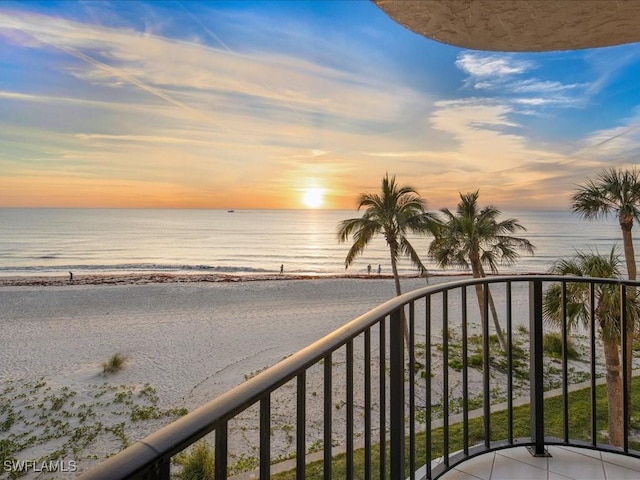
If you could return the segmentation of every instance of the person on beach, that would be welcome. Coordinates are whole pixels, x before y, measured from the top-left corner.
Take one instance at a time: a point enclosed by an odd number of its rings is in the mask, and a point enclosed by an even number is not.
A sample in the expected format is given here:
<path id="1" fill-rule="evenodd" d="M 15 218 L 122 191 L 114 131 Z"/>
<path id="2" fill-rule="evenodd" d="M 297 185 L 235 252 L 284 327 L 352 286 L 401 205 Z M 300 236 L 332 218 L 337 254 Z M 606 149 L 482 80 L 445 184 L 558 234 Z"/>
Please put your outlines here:
<path id="1" fill-rule="evenodd" d="M 371 268 L 371 264 L 368 264 L 367 269 L 369 275 L 371 271 L 372 266 Z"/>
<path id="2" fill-rule="evenodd" d="M 281 275 L 283 274 L 284 266 L 282 263 L 280 269 L 280 273 Z"/>
<path id="3" fill-rule="evenodd" d="M 73 274 L 70 270 L 69 272 L 69 282 L 72 283 L 73 281 Z"/>
<path id="4" fill-rule="evenodd" d="M 378 266 L 377 273 L 380 274 L 381 274 L 381 265 L 379 264 Z"/>

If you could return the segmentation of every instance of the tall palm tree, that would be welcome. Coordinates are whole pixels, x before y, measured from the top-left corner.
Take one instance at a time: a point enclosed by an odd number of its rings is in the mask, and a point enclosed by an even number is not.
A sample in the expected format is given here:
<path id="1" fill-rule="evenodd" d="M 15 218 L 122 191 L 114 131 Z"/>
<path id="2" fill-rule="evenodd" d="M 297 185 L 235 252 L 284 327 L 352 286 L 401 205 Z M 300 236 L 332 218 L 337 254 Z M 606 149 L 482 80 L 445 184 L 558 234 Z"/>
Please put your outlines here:
<path id="1" fill-rule="evenodd" d="M 429 254 L 441 268 L 458 267 L 471 270 L 474 278 L 486 277 L 485 266 L 493 273 L 498 273 L 498 264 L 512 265 L 519 257 L 519 251 L 533 254 L 534 246 L 526 239 L 509 235 L 515 232 L 527 230 L 514 218 L 498 221 L 501 212 L 492 206 L 479 209 L 478 204 L 479 191 L 460 195 L 461 199 L 454 214 L 448 209 L 441 210 L 446 217 L 439 226 L 429 248 Z M 499 342 L 504 351 L 508 350 L 498 319 L 493 300 L 489 292 L 488 299 Z M 476 285 L 476 293 L 481 312 L 484 317 L 484 292 L 481 285 Z"/>
<path id="2" fill-rule="evenodd" d="M 622 233 L 625 263 L 629 280 L 637 280 L 637 270 L 632 235 L 632 228 L 635 220 L 640 222 L 640 172 L 635 167 L 629 170 L 611 168 L 603 170 L 596 175 L 595 179 L 588 179 L 583 185 L 579 186 L 572 198 L 572 210 L 582 217 L 591 220 L 611 216 L 617 216 Z M 627 355 L 627 380 L 631 381 L 634 336 L 635 328 L 634 324 L 629 324 L 629 330 L 625 347 Z M 636 295 L 636 291 L 632 288 L 631 295 Z"/>
<path id="3" fill-rule="evenodd" d="M 418 254 L 407 237 L 408 233 L 421 234 L 430 232 L 436 220 L 432 214 L 425 211 L 425 200 L 410 186 L 400 186 L 396 184 L 395 176 L 389 178 L 388 172 L 382 180 L 382 190 L 380 194 L 363 193 L 359 195 L 358 210 L 365 209 L 362 217 L 349 219 L 340 222 L 337 233 L 339 242 L 346 242 L 351 235 L 354 242 L 346 256 L 345 263 L 345 268 L 349 267 L 357 255 L 362 254 L 365 248 L 372 239 L 379 234 L 383 235 L 389 248 L 391 264 L 395 283 L 396 294 L 401 295 L 400 281 L 397 266 L 397 262 L 401 254 L 409 257 L 413 264 L 417 266 L 422 275 L 426 272 L 426 268 L 420 259 Z M 407 332 L 405 323 L 405 337 Z"/>
<path id="4" fill-rule="evenodd" d="M 595 179 L 588 179 L 583 185 L 579 186 L 572 198 L 572 208 L 574 212 L 586 219 L 592 220 L 612 215 L 617 217 L 622 231 L 625 262 L 629 280 L 635 280 L 637 273 L 634 250 L 631 233 L 634 221 L 640 221 L 640 172 L 635 168 L 625 170 L 612 168 L 600 172 Z"/>
<path id="5" fill-rule="evenodd" d="M 619 288 L 615 285 L 600 284 L 596 286 L 595 292 L 594 319 L 597 323 L 599 335 L 603 343 L 607 385 L 608 417 L 609 440 L 613 446 L 623 446 L 623 417 L 621 364 L 619 347 L 621 342 L 621 309 Z M 608 257 L 592 254 L 578 253 L 571 259 L 558 261 L 553 268 L 553 273 L 572 276 L 606 278 L 620 278 L 619 259 L 613 247 Z M 590 291 L 588 283 L 567 283 L 566 313 L 567 329 L 574 328 L 579 324 L 588 327 L 591 319 Z M 554 325 L 560 325 L 565 319 L 563 318 L 561 284 L 555 283 L 546 290 L 543 301 L 543 312 L 546 320 Z M 632 322 L 639 316 L 640 308 L 636 297 L 627 297 L 627 319 Z"/>

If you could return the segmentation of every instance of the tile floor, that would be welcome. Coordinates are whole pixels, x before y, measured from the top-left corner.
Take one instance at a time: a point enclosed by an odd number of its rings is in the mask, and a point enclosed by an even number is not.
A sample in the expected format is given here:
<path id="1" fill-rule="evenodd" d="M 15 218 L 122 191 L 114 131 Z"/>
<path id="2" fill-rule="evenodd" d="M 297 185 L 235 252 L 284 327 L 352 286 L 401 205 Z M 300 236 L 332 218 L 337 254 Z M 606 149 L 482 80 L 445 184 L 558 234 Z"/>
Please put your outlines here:
<path id="1" fill-rule="evenodd" d="M 610 453 L 578 448 L 558 446 L 548 446 L 550 457 L 533 457 L 525 447 L 517 447 L 489 453 L 464 462 L 440 478 L 444 480 L 602 480 L 640 480 L 640 460 L 621 455 Z"/>

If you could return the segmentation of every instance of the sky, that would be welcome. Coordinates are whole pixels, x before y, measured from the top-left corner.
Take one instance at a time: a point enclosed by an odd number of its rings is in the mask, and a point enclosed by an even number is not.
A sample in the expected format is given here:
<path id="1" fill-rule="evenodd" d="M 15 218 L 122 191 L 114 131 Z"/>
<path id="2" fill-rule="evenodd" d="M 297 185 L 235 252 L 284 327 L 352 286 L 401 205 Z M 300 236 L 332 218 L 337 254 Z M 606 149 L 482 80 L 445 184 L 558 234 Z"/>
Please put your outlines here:
<path id="1" fill-rule="evenodd" d="M 428 209 L 455 208 L 460 194 L 480 190 L 480 204 L 505 209 L 570 209 L 570 197 L 578 184 L 605 168 L 635 166 L 640 150 L 640 44 L 595 49 L 542 53 L 498 53 L 461 49 L 425 38 L 399 26 L 370 1 L 119 1 L 0 1 L 0 207 L 300 208 L 355 208 L 359 193 L 377 191 L 386 172 L 424 196 Z"/>

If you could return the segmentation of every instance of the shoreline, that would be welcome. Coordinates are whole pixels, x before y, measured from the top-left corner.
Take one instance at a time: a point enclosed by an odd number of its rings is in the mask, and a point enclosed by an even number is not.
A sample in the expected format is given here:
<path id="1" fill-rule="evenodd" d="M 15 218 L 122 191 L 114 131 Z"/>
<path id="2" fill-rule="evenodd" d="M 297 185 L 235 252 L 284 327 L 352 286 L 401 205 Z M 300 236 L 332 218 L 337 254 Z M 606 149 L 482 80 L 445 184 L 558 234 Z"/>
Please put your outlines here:
<path id="1" fill-rule="evenodd" d="M 4 277 L 0 276 L 0 288 L 5 287 L 37 286 L 41 287 L 56 286 L 93 285 L 131 285 L 177 283 L 225 283 L 288 280 L 317 280 L 340 279 L 373 280 L 386 280 L 393 279 L 393 275 L 389 274 L 263 274 L 194 274 L 168 273 L 119 273 L 115 274 L 103 273 L 85 275 L 77 274 L 71 281 L 67 275 L 61 276 L 30 275 L 22 276 L 17 275 Z M 458 277 L 470 276 L 470 273 L 450 272 L 445 273 L 429 274 L 423 277 L 418 274 L 404 274 L 399 277 L 403 279 Z"/>

